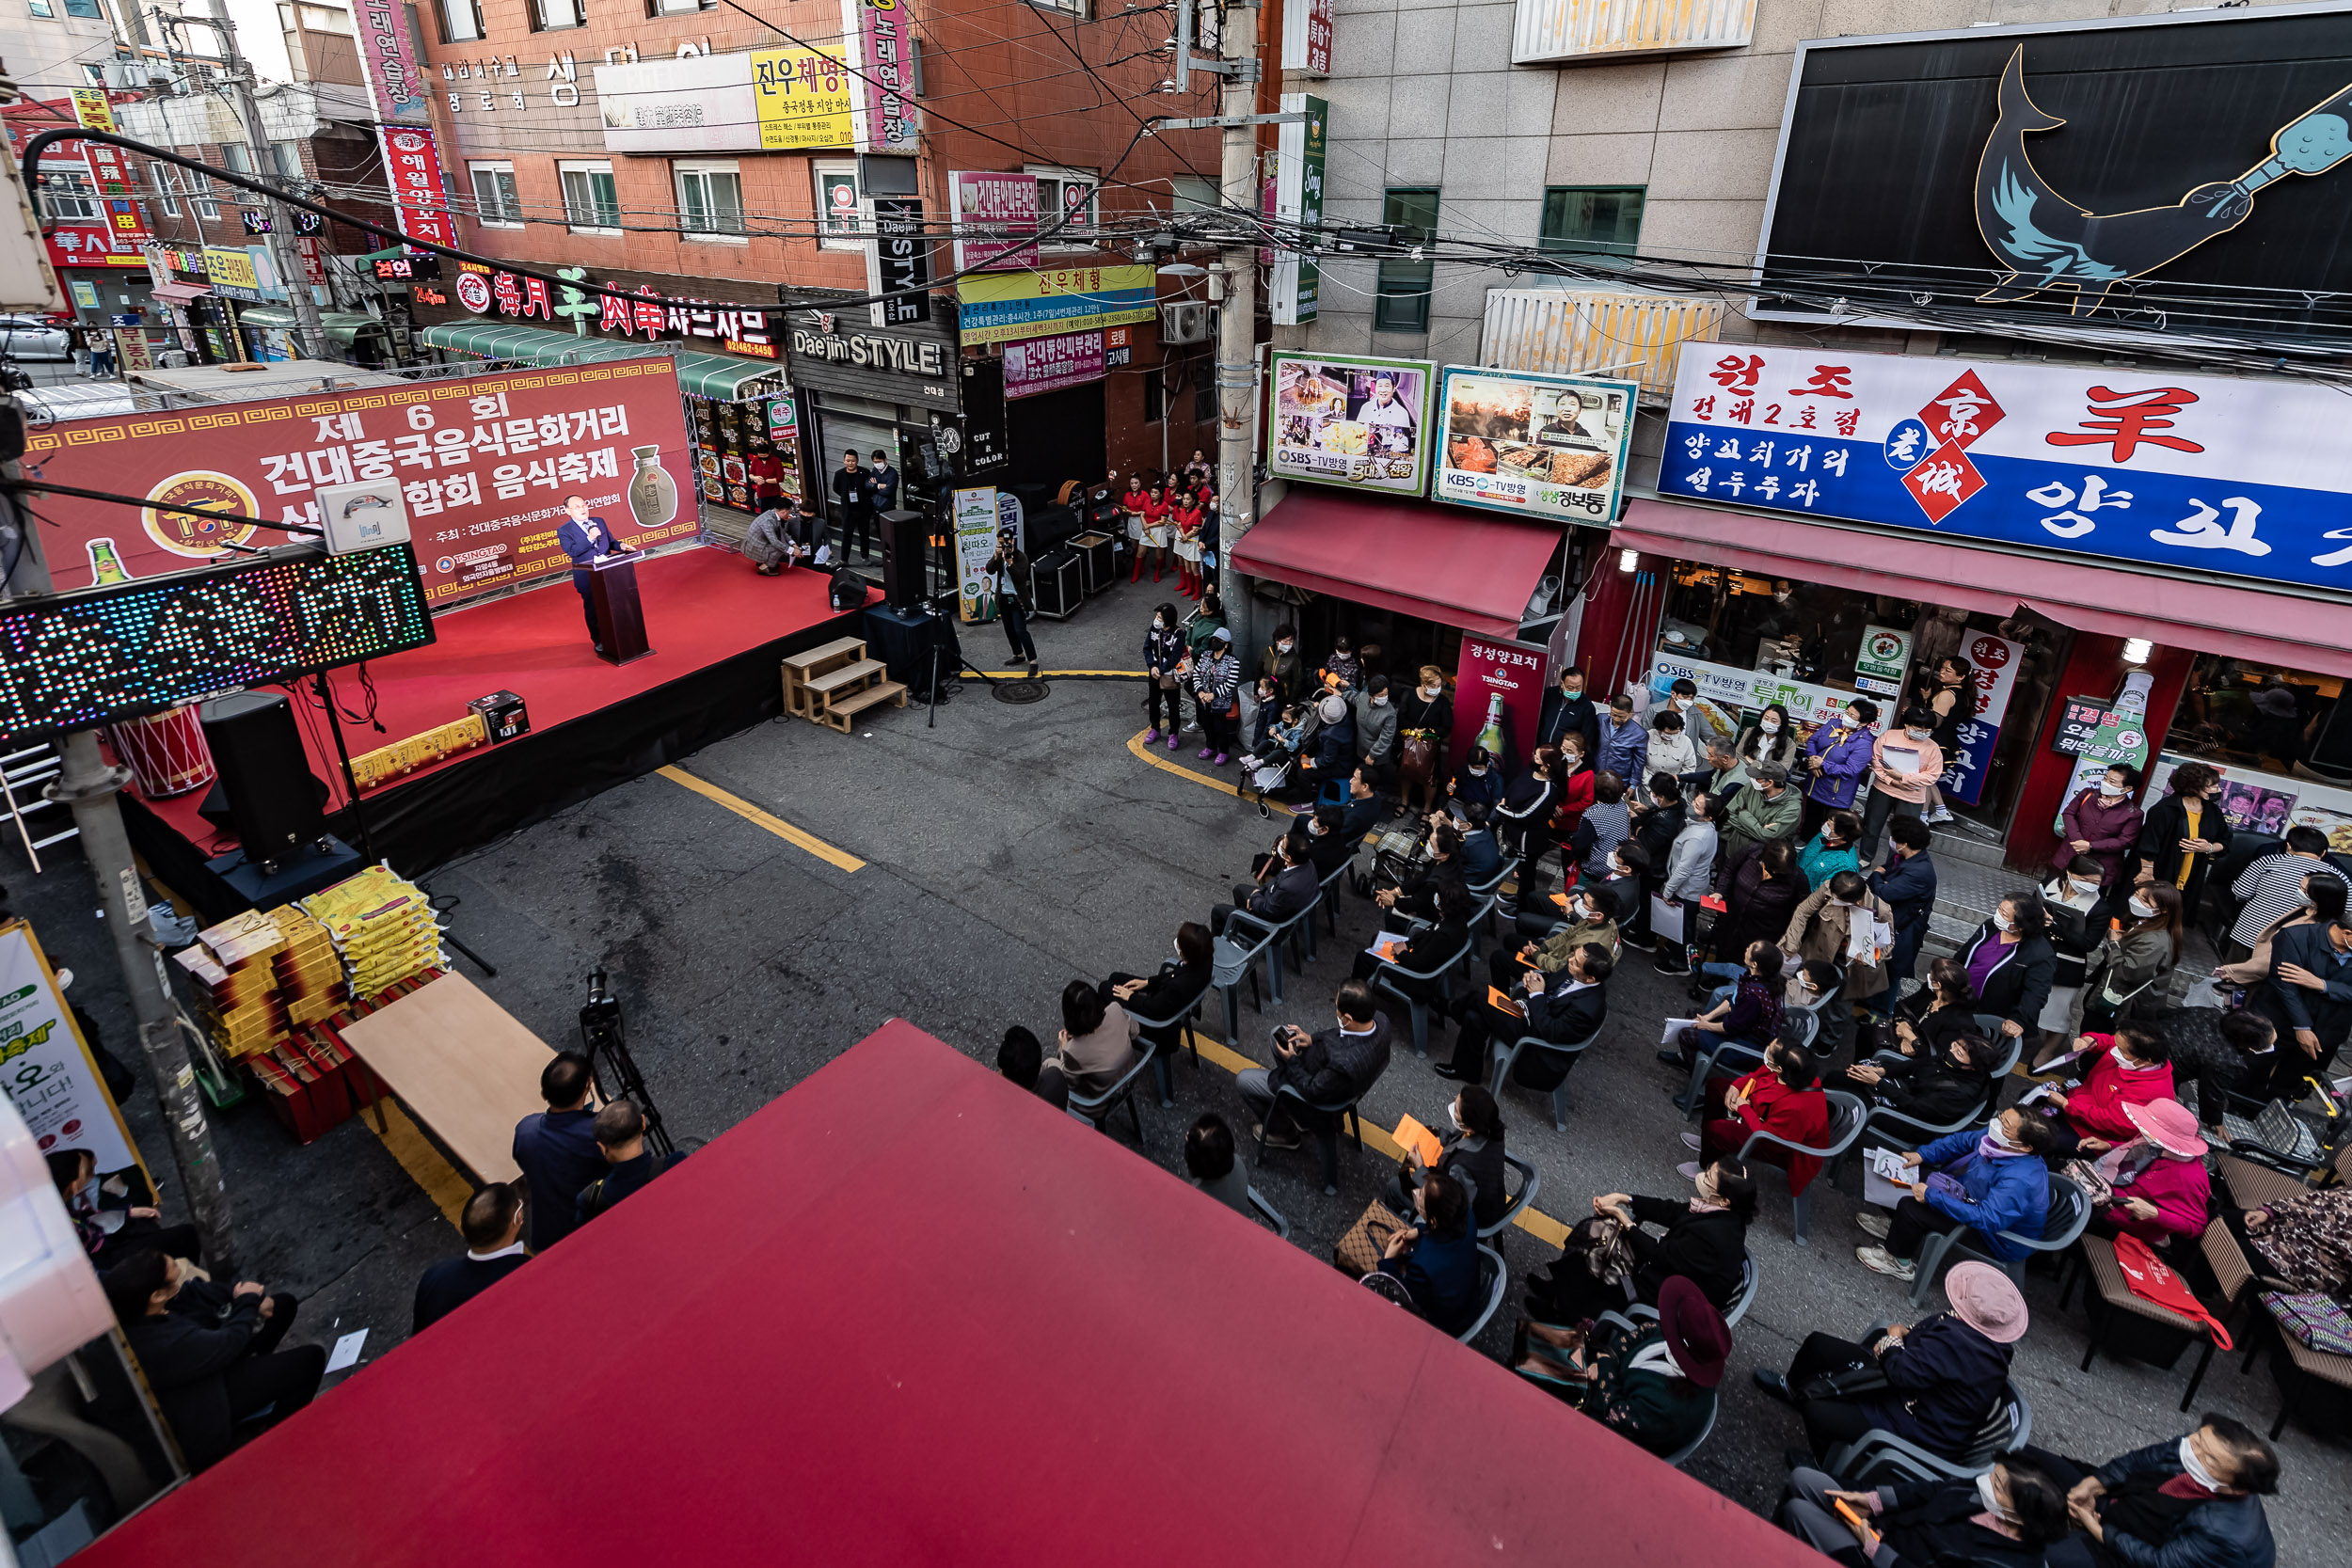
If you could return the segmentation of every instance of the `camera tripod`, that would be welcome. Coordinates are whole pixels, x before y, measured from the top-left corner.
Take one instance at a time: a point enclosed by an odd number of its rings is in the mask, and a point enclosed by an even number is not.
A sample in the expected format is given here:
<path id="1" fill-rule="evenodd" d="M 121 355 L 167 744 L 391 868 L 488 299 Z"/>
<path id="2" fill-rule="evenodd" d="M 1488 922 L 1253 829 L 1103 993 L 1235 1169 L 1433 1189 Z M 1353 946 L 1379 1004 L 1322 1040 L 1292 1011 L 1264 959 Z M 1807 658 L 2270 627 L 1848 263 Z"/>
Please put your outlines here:
<path id="1" fill-rule="evenodd" d="M 607 972 L 600 967 L 591 974 L 588 999 L 579 1015 L 583 1051 L 589 1055 L 597 1097 L 608 1103 L 622 1097 L 635 1101 L 644 1116 L 646 1146 L 656 1156 L 666 1159 L 675 1148 L 664 1128 L 660 1115 L 651 1100 L 644 1079 L 628 1048 L 620 1006 L 607 987 Z"/>

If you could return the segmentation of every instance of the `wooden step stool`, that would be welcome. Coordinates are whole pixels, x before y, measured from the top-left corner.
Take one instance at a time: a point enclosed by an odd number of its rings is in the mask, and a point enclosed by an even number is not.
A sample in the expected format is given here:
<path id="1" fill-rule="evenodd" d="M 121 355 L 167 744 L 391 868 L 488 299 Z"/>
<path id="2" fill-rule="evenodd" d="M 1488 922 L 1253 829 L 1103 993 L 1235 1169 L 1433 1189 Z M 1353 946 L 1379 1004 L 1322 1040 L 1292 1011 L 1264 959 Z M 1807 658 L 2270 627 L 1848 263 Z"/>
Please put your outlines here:
<path id="1" fill-rule="evenodd" d="M 898 707 L 907 706 L 908 691 L 904 685 L 886 678 L 886 666 L 866 657 L 865 641 L 847 637 L 782 659 L 783 702 L 787 712 L 850 734 L 855 715 L 887 702 Z"/>

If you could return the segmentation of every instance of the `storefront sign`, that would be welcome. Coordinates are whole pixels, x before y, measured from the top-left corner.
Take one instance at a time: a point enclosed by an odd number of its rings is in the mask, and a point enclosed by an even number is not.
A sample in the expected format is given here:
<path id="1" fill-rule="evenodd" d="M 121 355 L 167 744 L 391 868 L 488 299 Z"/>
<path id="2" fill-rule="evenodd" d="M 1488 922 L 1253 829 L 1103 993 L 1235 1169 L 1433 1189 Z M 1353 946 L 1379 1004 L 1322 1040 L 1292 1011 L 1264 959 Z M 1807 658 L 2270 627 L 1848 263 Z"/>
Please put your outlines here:
<path id="1" fill-rule="evenodd" d="M 124 370 L 149 370 L 154 367 L 148 339 L 143 329 L 119 327 L 113 333 L 117 347 L 119 367 Z"/>
<path id="2" fill-rule="evenodd" d="M 405 236 L 452 247 L 457 246 L 456 222 L 451 213 L 435 133 L 421 126 L 380 126 L 379 136 L 385 165 L 395 198 L 397 225 Z"/>
<path id="3" fill-rule="evenodd" d="M 1278 221 L 1313 228 L 1321 224 L 1323 215 L 1327 104 L 1320 98 L 1303 94 L 1284 94 L 1280 102 L 1284 113 L 1306 113 L 1307 121 L 1279 126 L 1276 214 Z M 1314 257 L 1291 249 L 1277 247 L 1271 274 L 1270 305 L 1274 325 L 1301 325 L 1315 320 L 1319 299 L 1319 264 Z"/>
<path id="4" fill-rule="evenodd" d="M 1274 477 L 1349 485 L 1388 494 L 1420 497 L 1427 484 L 1429 407 L 1436 368 L 1422 361 L 1276 353 L 1272 356 L 1273 388 L 1266 445 L 1268 470 Z"/>
<path id="5" fill-rule="evenodd" d="M 1851 691 L 1793 680 L 1766 671 L 1740 669 L 1661 653 L 1655 656 L 1645 682 L 1655 703 L 1666 701 L 1676 679 L 1690 679 L 1696 688 L 1702 706 L 1712 706 L 1734 733 L 1746 719 L 1777 703 L 1796 724 L 1810 727 L 1832 721 L 1855 696 Z"/>
<path id="6" fill-rule="evenodd" d="M 1914 636 L 1908 631 L 1871 625 L 1865 627 L 1854 665 L 1857 689 L 1883 697 L 1900 697 L 1902 680 L 1910 662 Z"/>
<path id="7" fill-rule="evenodd" d="M 542 580 L 569 569 L 554 540 L 566 495 L 582 492 L 626 543 L 651 544 L 693 533 L 698 525 L 690 502 L 681 516 L 676 499 L 693 491 L 675 365 L 664 357 L 364 389 L 349 393 L 59 423 L 32 435 L 27 447 L 54 482 L 297 524 L 318 524 L 317 489 L 359 481 L 401 481 L 427 601 L 438 608 L 485 591 Z M 58 589 L 88 586 L 86 540 L 113 537 L 119 566 L 138 578 L 227 558 L 230 545 L 254 545 L 252 524 L 211 524 L 183 513 L 143 512 L 142 527 L 125 535 L 120 507 L 54 496 L 43 511 L 59 525 L 49 537 Z M 658 483 L 633 483 L 647 458 L 671 480 L 667 512 L 660 507 Z"/>
<path id="8" fill-rule="evenodd" d="M 150 236 L 127 168 L 113 147 L 70 140 L 52 144 L 42 154 L 37 172 L 41 184 L 55 196 L 44 236 L 52 267 L 145 266 L 144 249 Z M 63 108 L 23 103 L 12 110 L 8 131 L 12 151 L 33 134 L 53 128 Z M 37 120 L 20 118 L 27 113 L 39 115 Z"/>
<path id="9" fill-rule="evenodd" d="M 849 71 L 841 57 L 812 49 L 787 48 L 752 51 L 753 89 L 761 150 L 794 150 L 849 146 L 855 140 L 850 116 L 855 99 Z"/>
<path id="10" fill-rule="evenodd" d="M 1037 241 L 1041 215 L 1039 181 L 1034 175 L 983 171 L 950 171 L 949 176 L 957 272 L 979 268 L 1036 268 L 1041 261 Z"/>
<path id="11" fill-rule="evenodd" d="M 2101 767 L 2127 766 L 2137 769 L 2144 768 L 2150 750 L 2142 712 L 2121 712 L 2111 702 L 2085 697 L 2064 698 L 2052 750 L 2061 754 L 2074 756 Z"/>
<path id="12" fill-rule="evenodd" d="M 919 149 L 919 129 L 915 121 L 912 89 L 907 80 L 909 34 L 907 8 L 901 0 L 856 0 L 862 59 L 864 124 L 858 145 L 866 151 L 912 154 Z"/>
<path id="13" fill-rule="evenodd" d="M 70 297 L 77 308 L 93 311 L 101 309 L 102 301 L 94 283 L 82 279 L 72 279 L 68 282 Z"/>
<path id="14" fill-rule="evenodd" d="M 216 289 L 239 289 L 257 296 L 262 286 L 250 253 L 246 250 L 207 246 L 203 254 L 204 271 L 208 281 Z"/>
<path id="15" fill-rule="evenodd" d="M 924 292 L 931 283 L 930 246 L 923 232 L 923 203 L 917 197 L 877 197 L 873 198 L 878 292 L 898 295 L 879 302 L 882 325 L 903 325 L 922 321 L 929 315 L 929 300 Z"/>
<path id="16" fill-rule="evenodd" d="M 1448 769 L 1458 769 L 1473 744 L 1484 744 L 1495 754 L 1508 775 L 1523 769 L 1534 753 L 1545 686 L 1547 649 L 1538 645 L 1466 634 L 1461 639 L 1454 697 L 1455 723 L 1449 740 Z"/>
<path id="17" fill-rule="evenodd" d="M 2343 395 L 2318 383 L 2287 379 L 2229 379 L 2095 366 L 2058 366 L 1694 342 L 1682 349 L 1659 490 L 1753 510 L 1830 516 L 1936 535 L 2339 590 L 2352 585 L 2352 529 L 2344 526 L 2352 478 L 2352 444 L 2342 440 Z"/>
<path id="18" fill-rule="evenodd" d="M 1956 726 L 1959 746 L 1947 757 L 1947 768 L 1938 784 L 1943 793 L 1973 805 L 1979 799 L 2009 705 L 2017 671 L 2026 652 L 2023 644 L 1987 633 L 1967 633 L 1962 654 L 1969 662 L 1976 691 L 1976 714 Z"/>
<path id="19" fill-rule="evenodd" d="M 994 273 L 958 279 L 956 286 L 960 309 L 960 340 L 964 346 L 1013 341 L 1051 333 L 1094 329 L 1150 321 L 1156 315 L 1154 267 L 1148 264 L 1091 265 Z"/>
<path id="20" fill-rule="evenodd" d="M 999 518 L 996 489 L 985 486 L 953 491 L 953 514 L 960 578 L 960 607 L 961 619 L 968 624 L 993 619 L 994 608 L 985 567 L 995 549 L 995 533 Z"/>
<path id="21" fill-rule="evenodd" d="M 2222 777 L 2219 806 L 2233 829 L 2281 838 L 2289 826 L 2310 826 L 2328 835 L 2331 853 L 2352 853 L 2352 791 L 2301 776 L 2285 776 L 2168 752 L 2161 754 L 2147 777 L 2141 801 L 2150 805 L 2165 797 L 2172 771 L 2193 760 L 2202 762 Z"/>
<path id="22" fill-rule="evenodd" d="M 1281 56 L 1281 68 L 1315 77 L 1329 76 L 1335 0 L 1285 0 Z"/>
<path id="23" fill-rule="evenodd" d="M 953 346 L 943 337 L 850 325 L 840 317 L 816 318 L 798 311 L 791 316 L 787 341 L 792 385 L 831 389 L 954 412 L 957 406 L 957 365 Z"/>
<path id="24" fill-rule="evenodd" d="M 1030 340 L 1007 345 L 1003 353 L 1005 394 L 1009 399 L 1035 395 L 1101 380 L 1105 374 L 1104 336 L 1099 330 Z"/>
<path id="25" fill-rule="evenodd" d="M 1520 515 L 1606 527 L 1616 517 L 1639 387 L 1632 382 L 1448 367 L 1439 404 L 1444 410 L 1444 449 L 1438 462 L 1431 499 Z"/>
<path id="26" fill-rule="evenodd" d="M 103 89 L 77 88 L 70 91 L 75 121 L 84 128 L 112 133 L 118 129 L 112 116 L 109 96 Z"/>
<path id="27" fill-rule="evenodd" d="M 25 922 L 16 919 L 0 927 L 0 1082 L 44 1155 L 76 1148 L 89 1150 L 100 1173 L 143 1165 L 32 931 Z"/>
<path id="28" fill-rule="evenodd" d="M 430 74 L 421 67 L 403 0 L 358 0 L 358 12 L 359 55 L 381 120 L 420 127 L 429 124 Z"/>

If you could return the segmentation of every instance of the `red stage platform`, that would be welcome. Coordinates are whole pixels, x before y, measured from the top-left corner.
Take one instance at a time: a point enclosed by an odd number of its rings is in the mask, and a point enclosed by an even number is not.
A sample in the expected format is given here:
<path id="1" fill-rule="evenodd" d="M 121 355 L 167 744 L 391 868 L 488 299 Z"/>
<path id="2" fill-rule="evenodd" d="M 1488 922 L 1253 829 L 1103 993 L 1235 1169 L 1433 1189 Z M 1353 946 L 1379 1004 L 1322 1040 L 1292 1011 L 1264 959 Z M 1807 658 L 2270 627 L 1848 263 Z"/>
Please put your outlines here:
<path id="1" fill-rule="evenodd" d="M 892 1023 L 596 1223 L 82 1553 L 92 1568 L 564 1562 L 578 1568 L 660 1563 L 1049 1564 L 1705 1563 L 1789 1568 L 1820 1560 L 1793 1540 L 1273 1236 L 903 1022 Z"/>
<path id="2" fill-rule="evenodd" d="M 637 571 L 652 655 L 615 668 L 592 651 L 578 595 L 565 580 L 435 618 L 436 643 L 368 664 L 385 733 L 345 721 L 343 740 L 355 756 L 463 718 L 470 700 L 506 689 L 525 699 L 532 733 L 515 741 L 464 752 L 363 793 L 359 802 L 381 856 L 392 845 L 396 867 L 414 872 L 526 821 L 489 797 L 516 785 L 533 792 L 550 809 L 584 796 L 552 781 L 583 765 L 600 789 L 751 722 L 778 705 L 781 683 L 774 661 L 787 651 L 858 631 L 858 611 L 837 617 L 828 602 L 829 573 L 804 568 L 763 578 L 738 553 L 700 546 L 645 560 Z M 154 802 L 129 794 L 138 844 L 175 887 L 195 898 L 188 863 L 235 847 L 197 814 L 203 791 Z M 294 696 L 310 766 L 331 792 L 330 816 L 349 804 L 326 715 L 310 696 L 307 678 Z M 333 673 L 334 691 L 347 713 L 366 706 L 358 669 Z M 435 813 L 473 811 L 481 830 L 468 836 L 465 820 L 418 821 L 421 803 Z"/>

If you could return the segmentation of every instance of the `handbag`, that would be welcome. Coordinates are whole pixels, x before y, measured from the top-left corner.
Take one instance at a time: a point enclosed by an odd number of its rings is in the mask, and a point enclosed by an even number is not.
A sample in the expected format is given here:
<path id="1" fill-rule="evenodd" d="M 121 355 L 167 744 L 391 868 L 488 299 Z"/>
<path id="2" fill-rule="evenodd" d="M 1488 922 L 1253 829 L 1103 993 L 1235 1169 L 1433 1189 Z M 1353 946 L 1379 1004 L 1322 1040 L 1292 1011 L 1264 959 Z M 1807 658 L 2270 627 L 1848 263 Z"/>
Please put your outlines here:
<path id="1" fill-rule="evenodd" d="M 1375 1199 L 1333 1247 L 1333 1262 L 1343 1272 L 1359 1279 L 1379 1270 L 1388 1243 L 1397 1232 L 1412 1228 L 1407 1222 Z"/>
<path id="2" fill-rule="evenodd" d="M 2062 1169 L 2062 1174 L 2083 1191 L 2088 1201 L 2094 1208 L 2111 1203 L 2116 1196 L 2113 1184 L 2096 1169 L 2095 1162 L 2077 1158 L 2068 1161 Z"/>
<path id="3" fill-rule="evenodd" d="M 1427 783 L 1432 779 L 1435 768 L 1435 743 L 1427 735 L 1408 735 L 1402 742 L 1399 752 L 1398 769 L 1400 780 L 1414 783 Z"/>
<path id="4" fill-rule="evenodd" d="M 2281 1331 L 2310 1349 L 2334 1354 L 2352 1354 L 2352 1317 L 2331 1298 L 2321 1292 L 2261 1292 L 2260 1299 Z"/>
<path id="5" fill-rule="evenodd" d="M 1178 690 L 1181 683 L 1173 669 L 1159 672 L 1156 678 L 1159 689 L 1163 690 Z"/>
<path id="6" fill-rule="evenodd" d="M 1624 1238 L 1622 1223 L 1611 1216 L 1596 1215 L 1578 1221 L 1562 1243 L 1563 1261 L 1577 1259 L 1595 1280 L 1604 1285 L 1619 1285 L 1631 1275 L 1636 1260 Z"/>
<path id="7" fill-rule="evenodd" d="M 1849 1399 L 1855 1395 L 1884 1390 L 1892 1386 L 1883 1371 L 1876 1365 L 1845 1369 L 1808 1380 L 1798 1391 L 1803 1401 Z"/>

